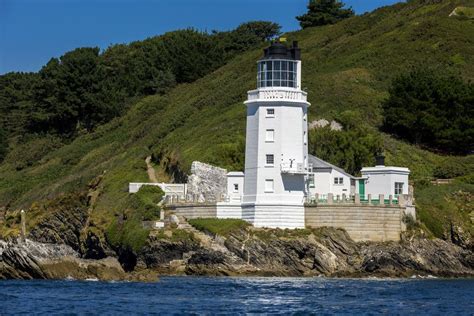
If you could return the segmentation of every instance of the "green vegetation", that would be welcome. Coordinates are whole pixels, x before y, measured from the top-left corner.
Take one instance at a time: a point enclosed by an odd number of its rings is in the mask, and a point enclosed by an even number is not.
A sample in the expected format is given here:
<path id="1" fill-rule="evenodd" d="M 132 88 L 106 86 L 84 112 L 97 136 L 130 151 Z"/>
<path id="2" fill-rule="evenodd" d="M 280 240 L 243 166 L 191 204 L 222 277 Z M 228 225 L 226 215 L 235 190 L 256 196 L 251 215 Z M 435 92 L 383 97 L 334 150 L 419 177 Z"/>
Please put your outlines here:
<path id="1" fill-rule="evenodd" d="M 174 242 L 180 242 L 184 241 L 185 242 L 189 241 L 194 242 L 198 242 L 195 238 L 193 233 L 187 231 L 183 229 L 179 229 L 163 230 L 163 229 L 158 231 L 153 234 L 156 238 L 161 239 L 165 239 Z"/>
<path id="2" fill-rule="evenodd" d="M 344 19 L 354 16 L 354 12 L 352 8 L 344 9 L 345 5 L 344 3 L 338 0 L 309 0 L 308 8 L 308 12 L 301 16 L 296 17 L 299 22 L 300 20 L 300 25 L 303 29 L 308 27 L 328 25 L 329 24 L 334 24 Z"/>
<path id="3" fill-rule="evenodd" d="M 6 134 L 2 128 L 0 128 L 0 162 L 2 162 L 6 155 L 8 151 L 8 142 Z"/>
<path id="4" fill-rule="evenodd" d="M 159 220 L 161 208 L 157 205 L 164 196 L 164 192 L 157 186 L 142 186 L 136 194 L 129 194 L 128 199 L 125 203 L 125 210 L 123 214 L 116 214 L 115 218 L 107 230 L 107 240 L 115 247 L 122 247 L 131 251 L 138 252 L 144 246 L 149 234 L 149 230 L 143 227 L 142 221 Z"/>
<path id="5" fill-rule="evenodd" d="M 227 236 L 233 232 L 241 230 L 250 225 L 246 222 L 239 219 L 222 219 L 210 218 L 208 219 L 192 219 L 188 220 L 189 224 L 190 224 L 198 230 L 210 233 L 214 235 Z"/>
<path id="6" fill-rule="evenodd" d="M 456 11 L 456 16 L 461 17 L 459 18 L 473 19 L 474 17 L 474 7 L 466 7 L 460 6 L 462 7 L 457 7 L 455 13 Z"/>
<path id="7" fill-rule="evenodd" d="M 366 125 L 358 112 L 346 111 L 340 114 L 339 120 L 344 127 L 342 131 L 332 131 L 329 126 L 322 128 L 311 130 L 309 134 L 309 151 L 322 158 L 342 168 L 352 174 L 357 174 L 363 166 L 373 165 L 375 154 L 381 151 L 383 144 L 382 138 L 376 130 Z"/>
<path id="8" fill-rule="evenodd" d="M 418 217 L 434 235 L 439 238 L 445 237 L 449 231 L 451 224 L 463 227 L 464 231 L 469 232 L 474 236 L 474 228 L 471 222 L 469 213 L 474 209 L 474 184 L 469 184 L 461 182 L 457 182 L 447 185 L 441 185 L 437 186 L 428 184 L 423 186 L 418 186 L 415 193 Z"/>
<path id="9" fill-rule="evenodd" d="M 151 154 L 161 182 L 179 179 L 189 170 L 192 161 L 198 160 L 234 170 L 242 169 L 245 128 L 245 105 L 246 92 L 256 87 L 256 61 L 261 57 L 264 44 L 240 54 L 228 55 L 225 65 L 194 81 L 181 83 L 166 92 L 140 97 L 139 93 L 124 92 L 128 97 L 121 115 L 88 131 L 80 131 L 73 140 L 40 134 L 17 139 L 28 118 L 22 108 L 30 106 L 28 82 L 40 79 L 38 74 L 11 74 L 0 79 L 10 81 L 0 93 L 0 116 L 9 135 L 10 150 L 0 166 L 0 207 L 5 206 L 12 210 L 30 207 L 36 201 L 87 188 L 90 181 L 99 175 L 103 175 L 98 198 L 91 213 L 91 221 L 115 243 L 138 249 L 147 231 L 140 228 L 145 212 L 133 210 L 127 188 L 129 182 L 148 182 L 144 159 Z M 312 105 L 309 109 L 309 121 L 323 118 L 343 122 L 344 129 L 337 135 L 326 130 L 311 132 L 311 153 L 353 171 L 361 164 L 370 163 L 381 138 L 387 164 L 410 167 L 417 194 L 427 192 L 419 183 L 426 183 L 442 169 L 455 163 L 472 168 L 472 155 L 455 157 L 426 150 L 378 131 L 383 122 L 382 102 L 390 96 L 388 90 L 394 79 L 411 71 L 414 65 L 433 65 L 462 77 L 463 83 L 474 79 L 474 21 L 448 17 L 455 7 L 468 5 L 469 1 L 455 0 L 432 3 L 417 0 L 379 9 L 371 13 L 342 20 L 338 23 L 285 34 L 289 41 L 298 40 L 302 49 L 303 71 L 303 86 Z M 147 85 L 133 78 L 135 65 L 147 51 L 138 43 L 114 47 L 114 54 L 104 52 L 100 57 L 110 56 L 107 62 L 120 64 L 114 85 L 136 91 L 128 82 L 139 87 Z M 437 212 L 435 203 L 420 196 L 417 202 L 425 215 L 419 217 L 424 221 Z M 439 200 L 450 194 L 439 186 Z M 465 183 L 473 180 L 467 172 L 462 178 Z M 336 152 L 347 152 L 349 159 L 338 156 Z M 5 93 L 15 102 L 4 102 Z M 455 208 L 446 208 L 447 212 L 456 212 Z M 426 225 L 436 231 L 436 225 Z M 138 69 L 151 67 L 145 64 Z M 44 152 L 41 146 L 49 146 Z M 156 38 L 147 41 L 161 41 Z"/>
<path id="10" fill-rule="evenodd" d="M 383 104 L 384 116 L 383 129 L 413 143 L 422 145 L 448 153 L 459 154 L 471 153 L 474 149 L 474 84 L 464 83 L 460 77 L 443 75 L 430 70 L 421 69 L 395 78 L 389 91 L 390 96 Z"/>
<path id="11" fill-rule="evenodd" d="M 284 238 L 288 239 L 307 238 L 310 234 L 320 235 L 320 229 L 304 228 L 306 229 L 257 229 L 252 231 L 252 234 L 262 240 L 266 241 L 270 241 Z"/>
<path id="12" fill-rule="evenodd" d="M 74 137 L 122 114 L 134 100 L 134 97 L 157 94 L 164 94 L 177 84 L 193 82 L 220 67 L 237 54 L 261 43 L 279 34 L 280 27 L 276 23 L 256 21 L 243 24 L 233 31 L 225 32 L 202 33 L 192 29 L 176 31 L 127 45 L 113 45 L 101 54 L 99 48 L 78 48 L 65 54 L 59 58 L 53 58 L 36 74 L 26 74 L 10 73 L 0 77 L 0 113 L 4 119 L 0 121 L 0 127 L 4 127 L 11 136 L 52 133 L 68 138 Z M 12 124 L 11 119 L 18 119 Z"/>

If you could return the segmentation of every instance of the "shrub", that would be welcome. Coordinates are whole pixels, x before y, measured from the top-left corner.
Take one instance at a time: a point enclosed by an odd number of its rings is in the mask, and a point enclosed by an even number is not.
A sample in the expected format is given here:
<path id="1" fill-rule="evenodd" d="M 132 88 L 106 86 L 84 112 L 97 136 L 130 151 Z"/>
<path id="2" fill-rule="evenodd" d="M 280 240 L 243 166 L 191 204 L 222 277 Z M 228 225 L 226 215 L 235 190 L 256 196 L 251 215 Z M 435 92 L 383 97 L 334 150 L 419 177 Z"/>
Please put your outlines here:
<path id="1" fill-rule="evenodd" d="M 205 218 L 199 219 L 191 219 L 188 221 L 192 226 L 201 231 L 207 232 L 216 235 L 227 236 L 234 232 L 245 228 L 249 226 L 249 223 L 239 219 L 227 219 Z"/>

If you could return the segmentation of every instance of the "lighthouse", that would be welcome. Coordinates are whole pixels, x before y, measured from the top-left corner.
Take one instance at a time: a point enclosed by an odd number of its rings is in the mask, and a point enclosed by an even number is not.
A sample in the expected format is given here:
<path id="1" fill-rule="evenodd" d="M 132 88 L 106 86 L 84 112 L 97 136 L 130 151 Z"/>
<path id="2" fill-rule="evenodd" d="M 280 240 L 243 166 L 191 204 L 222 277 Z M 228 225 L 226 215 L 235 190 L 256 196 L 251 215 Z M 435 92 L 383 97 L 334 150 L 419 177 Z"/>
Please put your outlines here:
<path id="1" fill-rule="evenodd" d="M 282 228 L 304 228 L 304 201 L 306 193 L 306 181 L 309 170 L 308 161 L 308 137 L 307 110 L 310 105 L 307 101 L 307 93 L 301 90 L 301 54 L 296 41 L 289 48 L 283 43 L 276 41 L 264 50 L 264 55 L 257 63 L 257 89 L 248 92 L 248 99 L 244 103 L 247 109 L 244 191 L 242 198 L 242 218 L 257 227 Z"/>

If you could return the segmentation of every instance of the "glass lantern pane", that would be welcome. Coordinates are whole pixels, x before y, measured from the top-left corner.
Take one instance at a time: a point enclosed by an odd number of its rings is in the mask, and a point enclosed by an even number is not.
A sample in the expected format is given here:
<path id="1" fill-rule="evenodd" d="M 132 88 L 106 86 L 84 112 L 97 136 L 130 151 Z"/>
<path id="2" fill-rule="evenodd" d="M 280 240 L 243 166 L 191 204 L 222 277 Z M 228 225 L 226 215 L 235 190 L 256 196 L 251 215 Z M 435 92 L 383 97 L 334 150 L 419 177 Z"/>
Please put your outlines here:
<path id="1" fill-rule="evenodd" d="M 281 64 L 281 70 L 286 71 L 288 68 L 288 61 L 282 61 Z"/>
<path id="2" fill-rule="evenodd" d="M 289 62 L 289 71 L 294 71 L 294 62 Z"/>
<path id="3" fill-rule="evenodd" d="M 271 71 L 273 67 L 272 68 L 272 63 L 271 61 L 267 61 L 266 63 L 265 61 L 266 69 L 266 70 Z"/>
<path id="4" fill-rule="evenodd" d="M 274 70 L 280 70 L 281 69 L 280 66 L 280 61 L 274 61 Z"/>

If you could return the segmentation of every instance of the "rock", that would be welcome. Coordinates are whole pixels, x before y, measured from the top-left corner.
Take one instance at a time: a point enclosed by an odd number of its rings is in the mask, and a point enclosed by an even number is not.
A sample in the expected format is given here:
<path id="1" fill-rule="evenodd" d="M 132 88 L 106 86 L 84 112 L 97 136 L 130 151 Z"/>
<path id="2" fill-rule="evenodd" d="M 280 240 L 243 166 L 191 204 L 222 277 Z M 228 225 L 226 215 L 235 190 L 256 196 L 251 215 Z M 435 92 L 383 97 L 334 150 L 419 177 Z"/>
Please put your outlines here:
<path id="1" fill-rule="evenodd" d="M 474 276 L 474 255 L 469 251 L 451 243 L 437 239 L 433 240 L 416 237 L 401 242 L 377 243 L 355 243 L 344 230 L 331 228 L 313 229 L 309 235 L 300 235 L 294 231 L 249 228 L 244 230 L 233 232 L 226 238 L 219 236 L 220 241 L 205 242 L 198 238 L 194 242 L 189 242 L 155 239 L 148 247 L 144 258 L 148 269 L 155 269 L 166 274 L 181 273 L 192 275 L 254 275 L 277 276 L 312 276 L 319 275 L 348 277 L 359 276 L 372 276 L 405 277 L 413 275 L 458 276 Z"/>
<path id="2" fill-rule="evenodd" d="M 182 260 L 185 254 L 199 249 L 199 245 L 192 241 L 180 241 L 174 242 L 170 240 L 155 237 L 151 237 L 139 255 L 139 260 L 143 261 L 148 269 L 162 269 L 172 261 L 175 260 Z"/>
<path id="3" fill-rule="evenodd" d="M 119 263 L 115 258 L 107 258 L 100 260 L 90 260 L 80 259 L 78 253 L 68 246 L 63 244 L 48 244 L 27 240 L 24 244 L 16 241 L 0 243 L 0 251 L 1 255 L 0 264 L 0 279 L 63 279 L 67 278 L 82 279 L 117 280 L 122 280 L 127 277 Z"/>
<path id="4" fill-rule="evenodd" d="M 199 203 L 211 199 L 219 199 L 222 195 L 226 194 L 227 180 L 227 170 L 207 164 L 196 161 L 193 161 L 191 168 L 191 174 L 188 178 L 188 194 L 198 196 Z"/>
<path id="5" fill-rule="evenodd" d="M 178 225 L 180 222 L 180 221 L 177 215 L 172 214 L 172 215 L 169 216 L 169 219 L 170 223 Z"/>
<path id="6" fill-rule="evenodd" d="M 329 121 L 328 121 L 325 119 L 319 119 L 321 120 L 316 120 L 309 123 L 309 127 L 308 125 L 309 130 L 320 128 L 322 128 L 328 125 L 329 125 Z"/>
<path id="7" fill-rule="evenodd" d="M 331 121 L 330 128 L 333 131 L 341 131 L 343 128 L 343 126 L 339 123 L 335 121 Z"/>
<path id="8" fill-rule="evenodd" d="M 87 230 L 85 238 L 82 243 L 82 248 L 83 258 L 88 259 L 94 259 L 99 260 L 108 257 L 115 257 L 116 254 L 111 248 L 105 239 L 105 236 L 92 230 Z"/>
<path id="9" fill-rule="evenodd" d="M 333 120 L 334 121 L 329 122 L 328 120 L 324 119 L 319 119 L 321 120 L 317 120 L 310 122 L 308 126 L 309 130 L 311 130 L 321 128 L 325 128 L 323 127 L 329 126 L 330 130 L 335 131 L 341 131 L 343 128 L 343 126 L 339 123 Z"/>
<path id="10" fill-rule="evenodd" d="M 30 233 L 28 238 L 42 243 L 63 244 L 70 246 L 77 252 L 81 252 L 81 233 L 87 223 L 88 217 L 87 195 L 83 194 L 72 194 L 62 196 L 45 204 L 49 214 L 38 223 Z"/>

